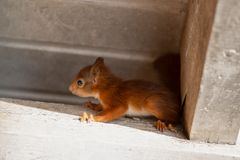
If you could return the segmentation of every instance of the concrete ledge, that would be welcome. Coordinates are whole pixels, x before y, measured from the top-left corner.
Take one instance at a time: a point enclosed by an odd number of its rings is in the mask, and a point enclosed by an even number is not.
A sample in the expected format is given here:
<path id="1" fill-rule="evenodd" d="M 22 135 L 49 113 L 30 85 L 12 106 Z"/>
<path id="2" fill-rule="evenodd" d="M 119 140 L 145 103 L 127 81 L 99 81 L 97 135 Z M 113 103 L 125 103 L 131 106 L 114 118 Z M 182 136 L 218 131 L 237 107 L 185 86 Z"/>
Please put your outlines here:
<path id="1" fill-rule="evenodd" d="M 79 123 L 77 116 L 49 111 L 11 103 L 0 101 L 0 142 L 0 159 L 9 160 L 13 159 L 15 160 L 46 159 L 50 160 L 81 159 L 131 159 L 135 160 L 140 159 L 173 159 L 178 160 L 203 159 L 208 160 L 216 159 L 221 160 L 240 159 L 240 145 L 221 145 L 193 142 L 186 140 L 167 136 L 156 133 L 139 130 L 114 124 L 92 123 L 88 124 L 84 123 Z"/>

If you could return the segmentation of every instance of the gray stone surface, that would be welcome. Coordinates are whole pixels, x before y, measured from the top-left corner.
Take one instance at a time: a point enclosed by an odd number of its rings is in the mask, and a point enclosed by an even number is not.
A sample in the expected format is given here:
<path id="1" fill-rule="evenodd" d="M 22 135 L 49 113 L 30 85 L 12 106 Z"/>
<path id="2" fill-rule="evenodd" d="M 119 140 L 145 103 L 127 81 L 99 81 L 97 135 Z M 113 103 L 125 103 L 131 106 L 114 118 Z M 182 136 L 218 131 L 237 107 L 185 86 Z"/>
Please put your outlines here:
<path id="1" fill-rule="evenodd" d="M 154 70 L 152 62 L 147 61 L 147 59 L 141 60 L 134 60 L 121 58 L 103 56 L 108 54 L 113 55 L 118 53 L 106 50 L 99 50 L 95 51 L 90 49 L 80 50 L 80 52 L 86 52 L 90 54 L 75 54 L 65 52 L 63 53 L 49 51 L 28 49 L 22 49 L 11 47 L 0 47 L 0 75 L 1 79 L 0 84 L 0 95 L 14 97 L 31 99 L 48 100 L 59 102 L 76 102 L 77 100 L 69 97 L 70 93 L 68 87 L 72 80 L 81 68 L 94 62 L 97 57 L 89 55 L 96 53 L 105 57 L 105 62 L 112 70 L 115 74 L 125 79 L 135 79 L 137 78 L 152 81 L 158 81 L 157 72 Z"/>
<path id="2" fill-rule="evenodd" d="M 81 106 L 73 106 L 69 105 L 26 101 L 24 102 L 13 100 L 0 99 L 0 103 L 0 159 L 9 160 L 30 160 L 34 159 L 45 160 L 58 160 L 101 159 L 110 160 L 114 159 L 121 160 L 150 160 L 167 160 L 171 159 L 178 160 L 211 160 L 215 159 L 220 160 L 240 160 L 240 145 L 234 145 L 210 144 L 190 141 L 180 138 L 160 134 L 141 130 L 150 128 L 146 121 L 129 120 L 126 124 L 133 124 L 133 126 L 123 126 L 124 119 L 113 124 L 107 123 L 80 123 L 76 114 L 80 114 Z M 141 129 L 136 129 L 138 125 Z"/>
<path id="3" fill-rule="evenodd" d="M 230 0 L 228 1 L 220 0 L 218 4 L 214 23 L 210 41 L 207 53 L 206 63 L 205 66 L 199 95 L 199 99 L 197 104 L 198 112 L 195 113 L 191 135 L 191 139 L 204 139 L 210 142 L 224 143 L 228 143 L 232 144 L 236 142 L 240 126 L 240 33 L 240 13 L 239 9 L 240 5 L 240 1 L 236 0 Z"/>
<path id="4" fill-rule="evenodd" d="M 215 13 L 215 9 L 217 1 L 215 0 L 210 1 L 206 0 L 196 1 L 198 0 L 190 0 L 189 3 L 187 19 L 183 36 L 180 53 L 181 57 L 181 91 L 182 103 L 185 97 L 184 116 L 184 123 L 186 131 L 190 137 L 193 118 L 195 111 L 196 103 L 197 103 L 201 80 L 203 68 L 204 67 L 205 59 L 206 54 L 214 17 Z"/>
<path id="5" fill-rule="evenodd" d="M 35 101 L 18 99 L 6 98 L 0 98 L 0 101 L 9 103 L 17 105 L 27 106 L 31 108 L 36 108 L 41 110 L 45 110 L 53 112 L 62 113 L 75 116 L 79 116 L 83 114 L 85 112 L 89 113 L 96 114 L 96 112 L 84 106 L 83 103 L 75 105 L 66 104 L 60 103 L 47 102 Z M 154 123 L 157 122 L 155 118 L 150 116 L 148 117 L 132 117 L 124 116 L 117 120 L 108 123 L 115 124 L 121 126 L 125 126 L 141 130 L 169 136 L 175 137 L 181 139 L 186 139 L 185 135 L 183 133 L 183 129 L 181 125 L 179 125 L 175 126 L 176 130 L 176 132 L 172 132 L 168 130 L 164 130 L 164 132 L 161 132 L 154 127 Z M 85 102 L 88 100 L 86 99 L 83 101 Z M 80 119 L 79 118 L 79 117 L 75 119 L 76 120 Z"/>
<path id="6" fill-rule="evenodd" d="M 87 0 L 82 1 L 76 0 L 50 0 L 17 0 L 0 0 L 0 37 L 6 37 L 14 39 L 22 39 L 34 41 L 38 41 L 62 43 L 95 47 L 111 48 L 129 50 L 145 51 L 145 54 L 152 54 L 156 55 L 167 52 L 178 52 L 180 36 L 183 26 L 187 0 L 161 0 L 157 1 L 153 0 L 125 0 L 121 1 L 113 0 Z"/>
<path id="7" fill-rule="evenodd" d="M 138 78 L 157 82 L 159 77 L 153 67 L 152 62 L 160 56 L 169 52 L 178 53 L 181 33 L 183 27 L 186 10 L 187 0 L 162 0 L 158 1 L 152 0 L 125 0 L 121 1 L 113 0 L 86 0 L 82 1 L 76 0 L 40 0 L 0 0 L 0 7 L 0 96 L 14 97 L 30 99 L 34 99 L 59 102 L 77 102 L 79 100 L 69 96 L 67 89 L 71 80 L 81 67 L 92 63 L 96 57 L 101 56 L 105 58 L 106 62 L 115 73 L 123 78 Z"/>
<path id="8" fill-rule="evenodd" d="M 182 94 L 186 94 L 185 113 L 185 125 L 191 140 L 200 140 L 217 143 L 227 143 L 232 144 L 236 143 L 240 126 L 240 45 L 240 13 L 239 9 L 240 5 L 240 1 L 236 0 L 228 0 L 230 1 L 219 0 L 217 4 L 215 16 L 213 23 L 209 44 L 201 47 L 195 45 L 186 47 L 186 49 L 182 54 L 196 60 L 194 65 L 193 61 L 185 62 L 190 73 L 185 73 L 185 77 L 182 78 L 188 79 L 183 87 Z M 193 1 L 192 6 L 195 6 L 193 17 L 198 19 L 189 29 L 198 34 L 193 35 L 197 43 L 202 43 L 208 41 L 207 22 L 201 24 L 202 20 L 211 20 L 212 14 L 214 11 L 214 4 L 210 5 L 207 1 Z M 187 37 L 192 41 L 191 36 Z M 205 54 L 206 52 L 206 59 L 204 63 Z M 201 71 L 203 66 L 203 72 Z M 188 72 L 186 70 L 182 72 Z M 188 78 L 187 75 L 191 75 Z"/>

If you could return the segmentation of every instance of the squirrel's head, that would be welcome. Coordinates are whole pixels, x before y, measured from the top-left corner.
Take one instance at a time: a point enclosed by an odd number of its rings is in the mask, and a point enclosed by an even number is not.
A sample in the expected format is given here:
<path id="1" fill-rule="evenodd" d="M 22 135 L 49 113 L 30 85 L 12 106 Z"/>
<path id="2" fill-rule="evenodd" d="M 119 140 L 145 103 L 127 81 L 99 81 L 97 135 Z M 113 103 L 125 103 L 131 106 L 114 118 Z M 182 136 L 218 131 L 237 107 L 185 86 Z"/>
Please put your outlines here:
<path id="1" fill-rule="evenodd" d="M 98 89 L 99 82 L 101 78 L 101 76 L 103 76 L 105 72 L 108 72 L 108 70 L 104 63 L 104 59 L 100 57 L 98 57 L 93 65 L 90 65 L 83 68 L 80 71 L 69 86 L 69 90 L 75 95 L 82 97 L 93 97 L 97 98 L 98 94 L 97 87 Z"/>

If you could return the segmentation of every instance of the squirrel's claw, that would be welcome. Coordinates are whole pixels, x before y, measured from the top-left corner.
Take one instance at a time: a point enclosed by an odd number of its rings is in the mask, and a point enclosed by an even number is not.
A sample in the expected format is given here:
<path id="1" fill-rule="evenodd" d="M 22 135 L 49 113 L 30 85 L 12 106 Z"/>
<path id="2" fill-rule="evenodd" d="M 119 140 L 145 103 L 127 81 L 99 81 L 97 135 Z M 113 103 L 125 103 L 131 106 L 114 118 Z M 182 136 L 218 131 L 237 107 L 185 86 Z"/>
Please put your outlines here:
<path id="1" fill-rule="evenodd" d="M 159 129 L 162 133 L 163 131 L 163 130 L 167 128 L 166 124 L 160 120 L 158 120 L 155 124 L 155 125 L 158 131 Z"/>
<path id="2" fill-rule="evenodd" d="M 82 116 L 80 116 L 79 120 L 82 122 L 91 122 L 95 121 L 94 118 L 95 117 L 91 114 L 87 114 L 89 113 L 84 112 Z"/>
<path id="3" fill-rule="evenodd" d="M 174 128 L 172 124 L 168 124 L 168 129 L 173 132 L 176 133 L 177 133 L 177 131 L 175 127 Z"/>
<path id="4" fill-rule="evenodd" d="M 175 127 L 173 127 L 173 125 L 169 123 L 170 124 L 167 124 L 163 122 L 160 120 L 159 120 L 155 123 L 155 127 L 158 128 L 156 129 L 162 132 L 166 129 L 167 129 L 173 132 L 177 133 L 177 131 Z"/>

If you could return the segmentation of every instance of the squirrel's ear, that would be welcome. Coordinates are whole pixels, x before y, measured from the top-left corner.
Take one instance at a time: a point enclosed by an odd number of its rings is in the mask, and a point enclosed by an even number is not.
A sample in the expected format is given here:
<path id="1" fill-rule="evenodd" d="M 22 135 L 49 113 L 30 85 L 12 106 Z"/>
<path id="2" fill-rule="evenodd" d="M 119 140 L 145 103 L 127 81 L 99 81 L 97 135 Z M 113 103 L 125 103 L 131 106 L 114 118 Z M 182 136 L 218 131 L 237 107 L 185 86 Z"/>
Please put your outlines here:
<path id="1" fill-rule="evenodd" d="M 98 57 L 95 62 L 94 65 L 99 64 L 104 64 L 104 59 L 102 57 Z"/>
<path id="2" fill-rule="evenodd" d="M 94 83 L 96 83 L 97 77 L 101 71 L 102 64 L 103 66 L 104 64 L 104 59 L 100 57 L 98 57 L 95 62 L 92 66 L 90 71 L 90 75 Z"/>
<path id="3" fill-rule="evenodd" d="M 91 72 L 96 71 L 94 72 L 98 72 L 101 66 L 104 65 L 104 59 L 102 57 L 98 57 L 93 65 L 92 64 Z"/>

